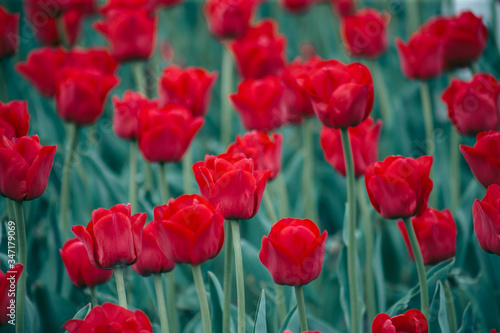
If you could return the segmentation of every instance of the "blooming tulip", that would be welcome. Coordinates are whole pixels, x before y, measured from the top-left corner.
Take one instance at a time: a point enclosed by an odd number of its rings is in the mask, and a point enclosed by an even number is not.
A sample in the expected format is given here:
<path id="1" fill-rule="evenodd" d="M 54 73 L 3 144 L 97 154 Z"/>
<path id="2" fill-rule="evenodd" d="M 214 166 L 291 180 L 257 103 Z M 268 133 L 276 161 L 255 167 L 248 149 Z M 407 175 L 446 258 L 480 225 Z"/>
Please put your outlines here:
<path id="1" fill-rule="evenodd" d="M 473 147 L 462 145 L 460 146 L 460 150 L 467 162 L 475 178 L 486 188 L 492 184 L 500 184 L 500 152 L 498 148 L 500 145 L 500 132 L 497 131 L 481 132 L 477 136 L 477 141 Z"/>
<path id="2" fill-rule="evenodd" d="M 106 269 L 110 269 L 119 266 L 130 265 L 136 262 L 140 256 L 142 247 L 142 237 L 143 229 L 146 219 L 146 213 L 139 213 L 131 215 L 131 205 L 118 204 L 109 209 L 100 208 L 92 211 L 92 219 L 87 226 L 75 226 L 71 229 L 75 235 L 85 246 L 90 260 L 95 267 Z"/>
<path id="3" fill-rule="evenodd" d="M 134 92 L 129 90 L 125 92 L 122 100 L 115 96 L 113 98 L 114 113 L 113 114 L 113 130 L 118 137 L 129 140 L 136 139 L 138 136 L 138 114 L 140 109 L 145 108 L 156 108 L 158 104 L 157 100 L 148 100 L 146 96 L 139 92 Z"/>
<path id="4" fill-rule="evenodd" d="M 29 129 L 29 122 L 30 116 L 27 109 L 27 103 L 24 101 L 12 101 L 12 102 L 4 104 L 0 102 L 0 128 L 4 128 L 4 135 L 9 138 L 27 136 Z"/>
<path id="5" fill-rule="evenodd" d="M 3 22 L 0 26 L 0 59 L 15 54 L 17 51 L 19 43 L 19 20 L 20 16 L 19 13 L 11 14 L 7 11 L 4 7 L 0 6 L 0 22 Z"/>
<path id="6" fill-rule="evenodd" d="M 259 259 L 270 272 L 275 283 L 281 285 L 286 285 L 295 286 L 304 285 L 309 283 L 318 277 L 322 269 L 327 235 L 326 230 L 322 233 L 313 221 L 306 219 L 302 220 L 300 219 L 286 218 L 279 221 L 273 225 L 268 236 L 263 236 L 261 249 L 259 253 Z"/>
<path id="7" fill-rule="evenodd" d="M 384 313 L 378 314 L 373 321 L 372 326 L 372 333 L 387 333 L 396 332 L 419 333 L 428 333 L 428 326 L 427 321 L 423 313 L 415 309 L 411 309 L 403 314 L 391 317 Z"/>
<path id="8" fill-rule="evenodd" d="M 374 163 L 367 168 L 365 174 L 365 182 L 367 191 L 371 202 L 376 211 L 380 213 L 383 217 L 389 219 L 404 218 L 422 215 L 426 209 L 429 197 L 433 184 L 429 176 L 433 158 L 430 156 L 423 156 L 417 159 L 409 158 L 405 158 L 401 156 L 389 156 L 383 161 Z"/>
<path id="9" fill-rule="evenodd" d="M 238 38 L 244 35 L 249 25 L 250 20 L 256 7 L 260 1 L 254 0 L 207 0 L 203 9 L 206 18 L 209 31 L 217 37 L 221 39 L 232 38 Z"/>
<path id="10" fill-rule="evenodd" d="M 0 273 L 0 307 L 3 309 L 0 313 L 0 326 L 6 325 L 11 319 L 9 307 L 11 307 L 12 303 L 15 299 L 13 294 L 11 291 L 17 284 L 17 282 L 23 271 L 24 266 L 21 264 L 17 264 L 4 274 L 1 270 Z M 14 312 L 15 314 L 15 307 Z"/>
<path id="11" fill-rule="evenodd" d="M 500 206 L 499 202 L 500 198 L 500 186 L 496 184 L 493 184 L 488 187 L 486 194 L 481 201 L 476 199 L 473 205 L 473 221 L 475 233 L 478 240 L 479 244 L 484 251 L 498 255 L 500 255 Z"/>

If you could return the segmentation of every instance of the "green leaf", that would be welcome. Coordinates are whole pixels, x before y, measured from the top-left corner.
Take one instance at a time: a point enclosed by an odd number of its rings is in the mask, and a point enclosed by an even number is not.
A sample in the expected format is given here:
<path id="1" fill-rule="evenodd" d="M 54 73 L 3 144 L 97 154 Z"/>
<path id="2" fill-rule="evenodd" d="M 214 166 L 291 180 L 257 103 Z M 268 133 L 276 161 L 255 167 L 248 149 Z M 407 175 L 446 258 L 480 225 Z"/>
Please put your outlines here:
<path id="1" fill-rule="evenodd" d="M 470 302 L 465 309 L 464 312 L 462 319 L 462 324 L 460 328 L 457 333 L 474 333 L 474 317 L 472 307 Z"/>
<path id="2" fill-rule="evenodd" d="M 222 320 L 223 312 L 222 314 L 223 302 L 223 291 L 220 283 L 216 276 L 212 272 L 208 272 L 209 279 L 210 297 L 212 313 L 211 319 L 213 332 L 222 332 Z M 232 321 L 230 326 L 233 326 Z"/>
<path id="3" fill-rule="evenodd" d="M 257 306 L 257 308 L 254 323 L 254 328 L 253 333 L 267 333 L 266 311 L 266 305 L 265 292 L 266 291 L 262 290 Z"/>
<path id="4" fill-rule="evenodd" d="M 447 310 L 446 297 L 444 293 L 444 289 L 441 281 L 438 281 L 434 295 L 431 304 L 430 311 L 430 315 L 429 330 L 432 332 L 449 332 L 448 312 Z"/>
<path id="5" fill-rule="evenodd" d="M 73 318 L 74 319 L 79 319 L 83 320 L 85 318 L 92 308 L 91 303 L 88 303 L 87 305 L 83 307 L 77 312 Z"/>
<path id="6" fill-rule="evenodd" d="M 384 276 L 383 264 L 382 243 L 382 235 L 380 231 L 376 230 L 373 262 L 374 274 L 378 304 L 377 303 L 378 309 L 386 309 L 385 281 Z"/>
<path id="7" fill-rule="evenodd" d="M 297 311 L 297 309 L 296 304 L 289 312 L 286 317 L 282 325 L 279 330 L 279 332 L 282 332 L 287 329 L 293 331 L 291 332 L 299 331 L 300 329 L 299 317 Z"/>

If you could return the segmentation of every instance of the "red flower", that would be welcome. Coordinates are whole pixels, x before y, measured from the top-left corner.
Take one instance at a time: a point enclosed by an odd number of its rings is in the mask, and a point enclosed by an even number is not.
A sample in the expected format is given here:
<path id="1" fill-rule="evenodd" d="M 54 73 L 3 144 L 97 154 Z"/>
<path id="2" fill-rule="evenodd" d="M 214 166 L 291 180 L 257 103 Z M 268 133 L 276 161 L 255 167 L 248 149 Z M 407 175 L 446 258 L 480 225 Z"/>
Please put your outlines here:
<path id="1" fill-rule="evenodd" d="M 118 66 L 118 64 L 114 58 L 110 55 L 108 50 L 102 47 L 92 47 L 84 49 L 76 47 L 66 52 L 65 56 L 64 67 L 71 67 L 89 69 L 96 70 L 104 74 L 114 74 Z"/>
<path id="2" fill-rule="evenodd" d="M 484 251 L 498 255 L 500 255 L 500 186 L 496 184 L 493 184 L 487 188 L 486 194 L 480 202 L 477 198 L 473 205 L 473 218 L 474 228 L 479 244 Z"/>
<path id="3" fill-rule="evenodd" d="M 420 311 L 415 309 L 411 309 L 403 314 L 395 316 L 391 318 L 387 314 L 383 313 L 378 314 L 373 321 L 372 326 L 372 333 L 392 333 L 396 332 L 417 333 L 428 333 L 428 325 L 425 317 Z"/>
<path id="4" fill-rule="evenodd" d="M 207 0 L 203 9 L 206 18 L 209 31 L 217 37 L 221 39 L 232 38 L 238 38 L 244 35 L 249 25 L 250 20 L 256 7 L 260 1 L 256 0 Z"/>
<path id="5" fill-rule="evenodd" d="M 380 213 L 384 218 L 390 219 L 403 218 L 422 215 L 427 207 L 428 200 L 433 184 L 429 177 L 433 158 L 430 156 L 423 156 L 417 159 L 409 158 L 405 158 L 401 156 L 389 156 L 383 161 L 374 163 L 367 168 L 365 174 L 365 181 L 368 194 L 371 202 L 376 211 Z"/>
<path id="6" fill-rule="evenodd" d="M 29 122 L 30 116 L 28 113 L 27 102 L 23 101 L 13 101 L 6 104 L 0 103 L 0 128 L 4 128 L 4 135 L 9 138 L 27 136 L 29 129 Z"/>
<path id="7" fill-rule="evenodd" d="M 312 5 L 313 5 L 316 0 L 279 0 L 279 3 L 284 9 L 293 13 L 297 13 L 305 11 Z"/>
<path id="8" fill-rule="evenodd" d="M 100 208 L 92 212 L 92 219 L 87 226 L 75 226 L 71 229 L 75 235 L 85 246 L 90 260 L 95 267 L 106 269 L 110 269 L 119 266 L 131 265 L 137 261 L 141 253 L 143 227 L 146 220 L 146 213 L 140 213 L 131 215 L 131 205 L 118 204 L 109 209 Z"/>
<path id="9" fill-rule="evenodd" d="M 225 219 L 249 219 L 257 213 L 267 181 L 271 173 L 271 170 L 254 170 L 254 161 L 241 155 L 222 154 L 217 156 L 206 156 L 204 161 L 197 162 L 192 167 L 201 195 L 208 199 L 211 204 L 217 206 L 220 202 L 222 213 Z"/>
<path id="10" fill-rule="evenodd" d="M 204 123 L 204 119 L 200 117 L 193 117 L 187 108 L 180 106 L 172 105 L 168 105 L 162 108 L 143 108 L 139 111 L 138 118 L 139 123 L 138 132 L 138 137 L 139 147 L 145 159 L 151 162 L 179 162 L 187 150 L 194 137 Z"/>
<path id="11" fill-rule="evenodd" d="M 0 6 L 0 22 L 2 22 L 0 25 L 0 59 L 14 54 L 17 52 L 19 43 L 19 21 L 20 13 L 10 14 L 4 7 Z"/>
<path id="12" fill-rule="evenodd" d="M 240 116 L 244 127 L 248 130 L 252 130 L 271 131 L 284 125 L 287 120 L 286 106 L 283 98 L 285 87 L 278 77 L 268 76 L 262 79 L 249 79 L 240 83 L 237 92 L 228 96 L 234 107 Z"/>
<path id="13" fill-rule="evenodd" d="M 435 264 L 455 256 L 457 230 L 455 221 L 450 211 L 446 209 L 441 212 L 429 207 L 425 211 L 421 216 L 411 218 L 412 222 L 422 254 L 424 263 L 430 265 Z M 403 237 L 410 257 L 414 260 L 414 256 L 406 230 L 403 221 L 399 221 L 398 226 Z"/>
<path id="14" fill-rule="evenodd" d="M 255 170 L 270 170 L 271 172 L 269 180 L 273 179 L 277 176 L 281 169 L 281 156 L 282 141 L 283 139 L 281 134 L 273 133 L 272 137 L 265 132 L 254 131 L 250 132 L 247 132 L 243 137 L 237 136 L 235 142 L 230 144 L 226 152 L 229 154 L 242 154 L 256 162 Z"/>
<path id="15" fill-rule="evenodd" d="M 360 177 L 364 175 L 365 171 L 370 164 L 376 162 L 378 153 L 378 145 L 382 124 L 381 120 L 376 122 L 370 117 L 357 126 L 348 128 L 349 136 L 353 154 L 355 176 Z M 346 176 L 344 153 L 341 140 L 341 134 L 339 129 L 328 128 L 323 126 L 320 135 L 320 142 L 324 155 L 326 161 L 331 164 L 334 169 L 343 176 Z"/>
<path id="16" fill-rule="evenodd" d="M 228 46 L 235 58 L 237 68 L 241 76 L 245 79 L 254 78 L 258 79 L 270 75 L 277 75 L 285 66 L 285 54 L 286 40 L 284 36 L 277 33 L 277 24 L 274 20 L 266 19 L 261 21 L 255 26 L 249 27 L 244 36 L 229 43 Z"/>
<path id="17" fill-rule="evenodd" d="M 271 228 L 269 235 L 263 237 L 261 249 L 259 253 L 260 261 L 264 264 L 271 274 L 275 283 L 281 285 L 288 285 L 292 286 L 305 285 L 316 279 L 319 275 L 322 269 L 327 235 L 327 230 L 322 233 L 313 221 L 306 219 L 302 219 L 285 218 L 275 223 Z"/>
<path id="18" fill-rule="evenodd" d="M 457 79 L 453 79 L 450 86 L 444 91 L 441 98 L 447 104 L 448 110 L 448 116 L 459 133 L 463 135 L 474 135 L 480 132 L 498 129 L 500 122 L 500 110 L 499 106 L 500 84 L 492 75 L 480 73 L 475 75 L 471 81 L 467 82 Z"/>
<path id="19" fill-rule="evenodd" d="M 224 241 L 224 218 L 218 210 L 214 208 L 207 200 L 198 195 L 195 194 L 191 195 L 183 195 L 175 199 L 170 199 L 169 204 L 155 207 L 154 213 L 155 221 L 161 224 L 159 235 L 159 244 L 166 256 L 177 263 L 185 263 L 194 265 L 198 265 L 206 261 L 215 257 L 221 251 Z"/>
<path id="20" fill-rule="evenodd" d="M 133 10 L 118 8 L 112 8 L 106 11 L 104 20 L 95 22 L 94 28 L 106 37 L 110 44 L 111 54 L 120 62 L 149 59 L 154 51 L 157 21 L 157 17 L 145 8 L 141 8 Z"/>
<path id="21" fill-rule="evenodd" d="M 142 250 L 138 261 L 131 266 L 134 271 L 141 276 L 146 277 L 151 275 L 165 273 L 173 270 L 176 266 L 175 262 L 167 258 L 164 253 L 160 244 L 160 242 L 162 235 L 161 224 L 156 221 L 152 221 L 145 226 L 143 230 L 142 243 Z"/>
<path id="22" fill-rule="evenodd" d="M 150 100 L 140 92 L 134 92 L 130 90 L 127 90 L 124 95 L 122 101 L 115 95 L 112 100 L 114 105 L 113 122 L 113 130 L 118 137 L 129 140 L 135 140 L 138 136 L 138 114 L 140 109 L 145 108 L 155 108 L 159 105 L 157 100 Z"/>
<path id="23" fill-rule="evenodd" d="M 17 264 L 4 274 L 1 270 L 0 273 L 0 306 L 3 310 L 0 313 L 0 326 L 6 325 L 11 319 L 15 319 L 16 311 L 15 302 L 13 305 L 12 301 L 16 301 L 14 295 L 10 292 L 17 284 L 17 282 L 23 271 L 24 266 L 21 264 Z"/>
<path id="24" fill-rule="evenodd" d="M 356 126 L 368 117 L 373 106 L 374 94 L 372 79 L 371 75 L 367 67 L 360 63 L 354 63 L 346 65 L 335 60 L 330 60 L 318 63 L 303 80 L 301 84 L 309 95 L 312 101 L 316 115 L 325 126 L 335 128 L 346 128 L 350 126 Z"/>
<path id="25" fill-rule="evenodd" d="M 91 262 L 84 244 L 78 239 L 74 238 L 67 241 L 59 251 L 69 277 L 73 284 L 80 288 L 88 287 L 91 288 L 105 283 L 110 280 L 113 274 L 113 270 L 105 270 L 95 267 Z"/>
<path id="26" fill-rule="evenodd" d="M 139 310 L 131 311 L 119 306 L 111 303 L 105 303 L 101 306 L 95 306 L 87 315 L 84 320 L 76 319 L 72 319 L 66 322 L 62 327 L 70 333 L 104 332 L 126 332 L 149 333 L 153 333 L 153 329 L 149 319 L 143 312 Z"/>
<path id="27" fill-rule="evenodd" d="M 385 53 L 388 47 L 388 27 L 390 19 L 390 14 L 385 12 L 382 13 L 372 8 L 366 8 L 358 11 L 351 15 L 344 16 L 341 21 L 341 36 L 345 47 L 348 53 L 353 56 L 372 58 L 376 58 Z"/>
<path id="28" fill-rule="evenodd" d="M 500 145 L 500 132 L 497 131 L 481 132 L 477 136 L 477 141 L 473 147 L 462 145 L 460 146 L 460 150 L 467 162 L 475 178 L 486 188 L 493 184 L 500 184 L 500 151 L 498 148 Z"/>
<path id="29" fill-rule="evenodd" d="M 333 10 L 337 15 L 341 17 L 354 13 L 356 9 L 356 1 L 354 0 L 327 0 L 330 4 Z"/>
<path id="30" fill-rule="evenodd" d="M 100 7 L 99 11 L 104 14 L 107 14 L 109 11 L 117 9 L 136 10 L 143 8 L 149 3 L 156 0 L 108 0 L 104 6 Z"/>
<path id="31" fill-rule="evenodd" d="M 68 67 L 60 71 L 57 78 L 55 97 L 58 115 L 66 122 L 73 122 L 79 126 L 89 125 L 93 123 L 101 116 L 104 109 L 104 104 L 109 92 L 119 81 L 117 77 L 111 74 L 104 74 L 99 71 Z"/>
<path id="32" fill-rule="evenodd" d="M 38 136 L 36 135 L 30 137 L 26 136 L 10 139 L 4 135 L 5 130 L 0 127 L 0 195 L 16 201 L 36 199 L 42 195 L 46 189 L 50 172 L 51 171 L 56 151 L 56 146 L 44 146 L 40 145 Z"/>
<path id="33" fill-rule="evenodd" d="M 158 90 L 160 106 L 164 106 L 168 104 L 174 104 L 183 106 L 190 110 L 193 116 L 205 116 L 208 111 L 208 106 L 210 102 L 212 88 L 217 78 L 217 72 L 209 73 L 206 69 L 199 67 L 189 67 L 182 69 L 175 65 L 171 65 L 163 70 L 162 75 L 158 81 Z"/>

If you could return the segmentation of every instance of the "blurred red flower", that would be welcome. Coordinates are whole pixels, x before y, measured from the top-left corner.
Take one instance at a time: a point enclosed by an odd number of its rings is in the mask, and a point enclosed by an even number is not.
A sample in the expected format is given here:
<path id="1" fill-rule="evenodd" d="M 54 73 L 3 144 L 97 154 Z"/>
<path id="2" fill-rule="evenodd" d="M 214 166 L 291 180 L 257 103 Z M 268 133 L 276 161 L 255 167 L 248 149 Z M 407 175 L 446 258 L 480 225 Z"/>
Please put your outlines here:
<path id="1" fill-rule="evenodd" d="M 2 22 L 0 25 L 0 59 L 14 54 L 17 52 L 19 44 L 19 25 L 20 13 L 10 14 L 4 7 L 0 6 L 0 22 Z"/>
<path id="2" fill-rule="evenodd" d="M 14 295 L 9 291 L 12 289 L 11 285 L 17 285 L 18 280 L 22 273 L 24 268 L 23 264 L 17 264 L 4 274 L 0 269 L 0 305 L 3 310 L 0 313 L 0 326 L 4 326 L 11 320 L 11 316 L 10 316 L 12 305 L 11 301 L 15 301 Z M 14 302 L 13 312 L 15 315 L 15 304 Z"/>
<path id="3" fill-rule="evenodd" d="M 4 135 L 8 138 L 17 137 L 19 138 L 28 134 L 29 128 L 29 122 L 30 116 L 28 112 L 27 102 L 15 100 L 5 104 L 0 101 L 0 128 L 4 128 Z"/>
<path id="4" fill-rule="evenodd" d="M 238 38 L 244 35 L 249 26 L 250 21 L 256 8 L 261 1 L 259 0 L 207 0 L 204 6 L 203 10 L 206 18 L 209 31 L 219 39 L 225 39 Z"/>
<path id="5" fill-rule="evenodd" d="M 472 172 L 478 182 L 486 188 L 493 184 L 497 184 L 500 185 L 500 150 L 497 148 L 500 147 L 500 132 L 496 131 L 490 131 L 479 133 L 476 138 L 477 140 L 473 148 L 461 144 L 460 149 Z"/>
<path id="6" fill-rule="evenodd" d="M 486 195 L 480 200 L 476 199 L 473 205 L 473 221 L 475 233 L 478 240 L 479 244 L 484 251 L 495 254 L 500 256 L 500 204 L 499 206 L 500 198 L 500 186 L 496 184 L 492 184 L 487 189 Z"/>
<path id="7" fill-rule="evenodd" d="M 135 92 L 127 89 L 121 101 L 116 95 L 112 99 L 114 108 L 113 117 L 113 130 L 118 137 L 129 140 L 135 140 L 138 136 L 138 113 L 143 108 L 155 108 L 159 105 L 157 100 L 150 100 L 140 92 Z"/>

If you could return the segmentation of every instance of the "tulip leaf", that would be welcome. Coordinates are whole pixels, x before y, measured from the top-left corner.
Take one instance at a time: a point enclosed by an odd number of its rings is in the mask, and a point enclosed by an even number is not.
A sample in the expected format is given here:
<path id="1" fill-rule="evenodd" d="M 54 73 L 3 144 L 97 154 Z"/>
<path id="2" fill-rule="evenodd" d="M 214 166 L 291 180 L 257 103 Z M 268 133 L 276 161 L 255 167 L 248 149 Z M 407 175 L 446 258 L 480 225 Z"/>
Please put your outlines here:
<path id="1" fill-rule="evenodd" d="M 92 308 L 92 307 L 91 303 L 89 303 L 83 307 L 79 310 L 78 311 L 73 318 L 74 319 L 79 319 L 83 320 L 85 318 Z"/>
<path id="2" fill-rule="evenodd" d="M 447 302 L 442 283 L 438 280 L 436 288 L 431 304 L 430 311 L 430 315 L 429 330 L 432 332 L 449 332 L 449 327 L 447 306 Z"/>
<path id="3" fill-rule="evenodd" d="M 471 303 L 469 303 L 465 309 L 462 318 L 462 322 L 461 326 L 457 332 L 458 333 L 474 333 L 474 316 Z"/>
<path id="4" fill-rule="evenodd" d="M 299 317 L 297 311 L 297 306 L 295 305 L 288 313 L 279 330 L 279 332 L 282 332 L 287 329 L 292 331 L 293 332 L 299 331 L 300 327 Z"/>
<path id="5" fill-rule="evenodd" d="M 258 301 L 256 313 L 254 321 L 254 328 L 253 333 L 267 333 L 266 309 L 266 303 L 265 290 L 262 290 L 261 294 Z"/>
<path id="6" fill-rule="evenodd" d="M 386 309 L 386 304 L 385 285 L 383 265 L 382 242 L 382 233 L 376 230 L 374 250 L 373 265 L 374 275 L 376 287 L 377 296 L 378 304 L 377 303 L 378 309 Z"/>
<path id="7" fill-rule="evenodd" d="M 210 295 L 212 314 L 211 319 L 213 332 L 222 332 L 222 318 L 223 314 L 222 310 L 223 306 L 223 291 L 220 283 L 215 274 L 209 271 L 208 273 L 209 281 Z M 233 326 L 232 320 L 230 325 Z"/>

